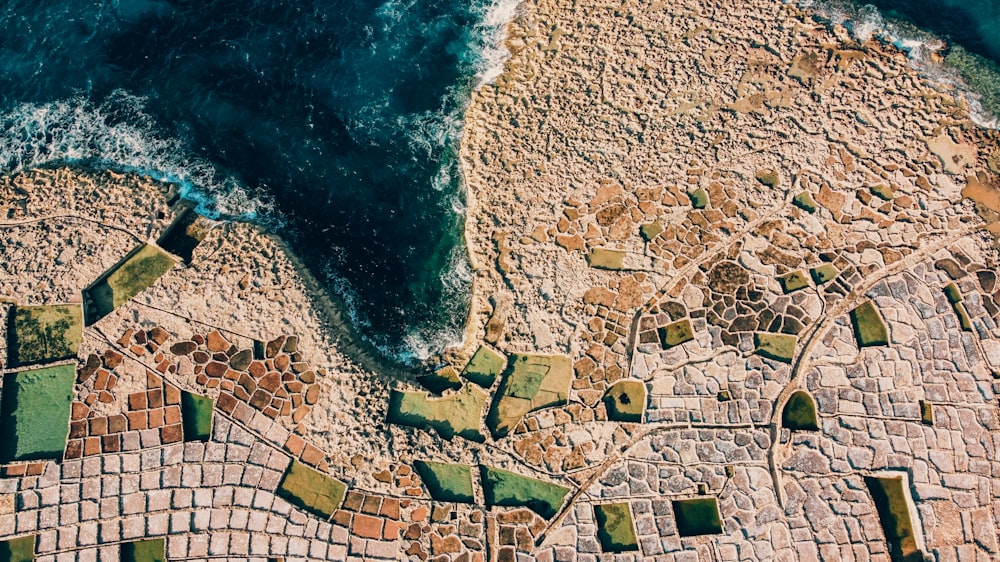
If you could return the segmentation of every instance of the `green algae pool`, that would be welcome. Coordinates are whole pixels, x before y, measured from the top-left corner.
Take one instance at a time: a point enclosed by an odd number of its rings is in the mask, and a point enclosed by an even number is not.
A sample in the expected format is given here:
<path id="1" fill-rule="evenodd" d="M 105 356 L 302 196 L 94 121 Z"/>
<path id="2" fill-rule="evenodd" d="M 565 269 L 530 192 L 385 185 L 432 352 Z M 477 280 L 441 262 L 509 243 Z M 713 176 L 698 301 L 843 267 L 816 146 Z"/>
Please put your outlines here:
<path id="1" fill-rule="evenodd" d="M 207 442 L 211 433 L 214 404 L 213 400 L 209 397 L 182 391 L 181 400 L 183 435 L 185 441 L 198 441 Z"/>
<path id="2" fill-rule="evenodd" d="M 598 530 L 598 538 L 604 552 L 625 552 L 638 550 L 638 543 L 628 502 L 610 504 L 594 505 L 594 512 Z"/>
<path id="3" fill-rule="evenodd" d="M 572 364 L 568 356 L 556 355 L 512 354 L 486 419 L 486 423 L 494 438 L 498 439 L 509 434 L 527 413 L 544 408 L 567 403 L 573 372 Z"/>
<path id="4" fill-rule="evenodd" d="M 785 406 L 782 413 L 782 426 L 794 431 L 803 430 L 814 431 L 819 429 L 818 420 L 815 402 L 807 392 L 803 391 L 796 391 L 791 396 Z"/>
<path id="5" fill-rule="evenodd" d="M 808 282 L 804 273 L 800 270 L 797 270 L 778 278 L 778 280 L 784 293 L 787 294 L 808 287 Z"/>
<path id="6" fill-rule="evenodd" d="M 699 188 L 688 194 L 691 200 L 691 204 L 694 209 L 703 209 L 707 207 L 709 203 L 709 197 L 707 193 L 704 189 L 699 187 Z"/>
<path id="7" fill-rule="evenodd" d="M 569 491 L 566 487 L 485 465 L 480 465 L 480 471 L 484 495 L 487 507 L 499 506 L 514 507 L 527 507 L 545 519 L 549 519 L 557 513 Z"/>
<path id="8" fill-rule="evenodd" d="M 466 503 L 471 503 L 475 502 L 472 480 L 471 467 L 459 464 L 417 460 L 414 465 L 430 495 L 435 501 Z"/>
<path id="9" fill-rule="evenodd" d="M 880 346 L 887 345 L 889 340 L 887 327 L 872 301 L 867 301 L 850 312 L 850 319 L 855 332 L 856 340 L 859 347 Z"/>
<path id="10" fill-rule="evenodd" d="M 694 335 L 690 320 L 685 318 L 669 324 L 657 329 L 661 342 L 662 349 L 669 349 L 690 341 L 694 340 Z"/>
<path id="11" fill-rule="evenodd" d="M 145 244 L 137 249 L 119 265 L 111 270 L 100 280 L 85 291 L 86 298 L 93 304 L 88 308 L 87 319 L 88 324 L 96 322 L 150 286 L 160 277 L 174 267 L 175 259 L 155 245 Z"/>
<path id="12" fill-rule="evenodd" d="M 284 475 L 277 489 L 277 494 L 300 508 L 325 518 L 330 518 L 343 501 L 347 488 L 345 484 L 327 475 L 309 467 L 297 461 L 293 460 Z"/>
<path id="13" fill-rule="evenodd" d="M 713 534 L 722 534 L 722 524 L 717 499 L 707 497 L 684 500 L 676 500 L 672 502 L 673 509 L 676 519 L 678 532 L 681 537 L 686 537 Z"/>
<path id="14" fill-rule="evenodd" d="M 124 543 L 121 546 L 120 558 L 122 562 L 166 562 L 165 545 L 165 539 L 160 538 Z"/>
<path id="15" fill-rule="evenodd" d="M 45 306 L 16 306 L 13 313 L 13 327 L 10 340 L 10 358 L 9 363 L 13 366 L 19 366 L 56 361 L 75 357 L 82 340 L 83 313 L 80 305 L 49 305 Z"/>
<path id="16" fill-rule="evenodd" d="M 67 443 L 72 400 L 74 395 L 73 388 L 76 377 L 75 365 L 60 365 L 52 367 L 6 374 L 3 379 L 2 399 L 0 403 L 0 463 L 25 460 L 61 459 Z"/>
<path id="17" fill-rule="evenodd" d="M 865 481 L 873 500 L 890 549 L 893 562 L 918 562 L 924 560 L 923 553 L 918 546 L 915 533 L 913 522 L 910 516 L 909 502 L 902 477 L 866 477 Z"/>
<path id="18" fill-rule="evenodd" d="M 811 269 L 810 274 L 814 282 L 818 285 L 824 284 L 834 279 L 839 274 L 839 270 L 832 264 L 824 264 Z"/>
<path id="19" fill-rule="evenodd" d="M 641 422 L 646 404 L 646 387 L 643 382 L 631 380 L 624 380 L 616 383 L 607 390 L 603 398 L 607 413 L 608 420 L 615 421 L 637 423 Z"/>
<path id="20" fill-rule="evenodd" d="M 792 203 L 806 212 L 813 213 L 817 210 L 817 205 L 810 192 L 806 191 L 802 191 L 795 196 Z"/>
<path id="21" fill-rule="evenodd" d="M 797 338 L 791 335 L 767 332 L 756 332 L 754 336 L 755 344 L 755 353 L 765 357 L 786 363 L 790 363 L 794 357 L 795 348 L 797 344 Z"/>
<path id="22" fill-rule="evenodd" d="M 467 385 L 462 389 L 444 398 L 431 399 L 426 392 L 402 391 L 394 390 L 390 395 L 387 419 L 389 423 L 426 429 L 431 427 L 447 440 L 457 435 L 473 441 L 481 442 L 485 440 L 480 428 L 480 418 L 488 396 L 483 390 L 476 386 Z"/>
<path id="23" fill-rule="evenodd" d="M 505 367 L 507 361 L 505 357 L 499 353 L 485 346 L 480 346 L 468 363 L 462 373 L 463 377 L 480 386 L 487 389 L 492 387 L 497 377 L 501 374 Z"/>
<path id="24" fill-rule="evenodd" d="M 0 542 L 0 562 L 30 562 L 34 560 L 34 550 L 36 539 L 36 535 L 29 535 Z"/>

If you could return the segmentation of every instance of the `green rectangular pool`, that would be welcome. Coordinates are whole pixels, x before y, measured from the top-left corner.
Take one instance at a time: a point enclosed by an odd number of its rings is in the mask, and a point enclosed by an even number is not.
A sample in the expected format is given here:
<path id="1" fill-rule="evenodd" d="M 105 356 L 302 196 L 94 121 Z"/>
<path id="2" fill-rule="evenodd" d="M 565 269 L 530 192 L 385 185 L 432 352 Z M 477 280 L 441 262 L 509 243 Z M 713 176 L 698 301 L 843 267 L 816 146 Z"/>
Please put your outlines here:
<path id="1" fill-rule="evenodd" d="M 61 459 L 65 450 L 68 434 L 74 383 L 76 377 L 75 366 L 71 364 L 6 374 L 3 379 L 2 397 L 0 401 L 0 463 L 26 460 Z"/>

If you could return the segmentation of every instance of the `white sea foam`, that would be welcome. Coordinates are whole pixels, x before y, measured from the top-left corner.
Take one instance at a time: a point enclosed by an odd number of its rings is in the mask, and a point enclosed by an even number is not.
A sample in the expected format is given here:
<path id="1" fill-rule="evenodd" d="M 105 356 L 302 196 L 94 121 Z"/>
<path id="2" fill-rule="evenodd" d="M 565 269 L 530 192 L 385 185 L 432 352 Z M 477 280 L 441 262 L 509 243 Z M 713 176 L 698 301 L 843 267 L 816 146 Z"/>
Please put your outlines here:
<path id="1" fill-rule="evenodd" d="M 413 149 L 439 161 L 440 165 L 432 179 L 432 187 L 446 198 L 455 216 L 463 216 L 467 209 L 464 200 L 464 190 L 457 163 L 458 147 L 464 127 L 464 115 L 472 90 L 493 82 L 499 77 L 510 55 L 505 45 L 507 25 L 517 16 L 520 0 L 486 0 L 470 8 L 478 22 L 464 33 L 464 52 L 460 57 L 471 80 L 452 86 L 437 109 L 413 115 L 399 116 L 397 124 L 407 135 L 407 141 Z M 462 343 L 464 317 L 456 319 L 460 325 L 417 328 L 403 336 L 402 351 L 393 352 L 384 346 L 379 347 L 381 351 L 402 360 L 424 360 L 446 348 Z M 448 316 L 454 319 L 467 310 L 472 273 L 463 239 L 450 250 L 447 266 L 439 273 L 445 297 L 440 304 L 454 311 Z M 405 13 L 413 4 L 408 1 L 390 0 L 379 9 L 385 20 L 394 25 L 405 21 Z M 338 286 L 348 304 L 353 321 L 365 323 L 353 301 L 357 300 L 344 282 L 337 282 Z"/>
<path id="2" fill-rule="evenodd" d="M 510 54 L 505 45 L 507 26 L 517 15 L 522 0 L 493 0 L 477 8 L 477 12 L 482 14 L 477 30 L 483 39 L 476 72 L 477 82 L 476 87 L 495 81 L 501 74 Z"/>
<path id="3" fill-rule="evenodd" d="M 136 173 L 177 184 L 182 196 L 197 203 L 200 212 L 215 218 L 254 219 L 263 216 L 268 206 L 233 179 L 221 173 L 208 162 L 192 157 L 182 141 L 158 134 L 152 118 L 144 112 L 145 99 L 117 90 L 99 105 L 92 104 L 83 94 L 44 104 L 23 103 L 0 117 L 0 173 L 11 173 L 36 167 L 63 164 L 79 164 L 94 168 Z"/>
<path id="4" fill-rule="evenodd" d="M 478 21 L 465 34 L 464 52 L 461 57 L 468 72 L 473 79 L 470 83 L 462 82 L 451 87 L 438 109 L 415 115 L 401 117 L 399 124 L 407 132 L 411 146 L 429 155 L 440 154 L 442 150 L 454 149 L 460 139 L 464 124 L 464 112 L 471 94 L 471 90 L 493 82 L 501 74 L 510 54 L 505 45 L 507 26 L 516 16 L 521 0 L 487 0 L 471 7 L 471 11 Z M 402 19 L 401 13 L 404 9 L 396 0 L 392 0 L 382 7 L 382 13 L 392 15 L 392 20 L 397 23 Z M 435 188 L 439 190 L 444 184 L 435 181 Z"/>
<path id="5" fill-rule="evenodd" d="M 467 46 L 474 78 L 471 88 L 476 89 L 494 82 L 502 73 L 511 53 L 506 49 L 507 27 L 517 16 L 522 0 L 488 0 L 472 7 L 478 21 L 468 36 Z M 460 90 L 451 92 L 452 97 L 461 98 L 451 111 L 437 113 L 437 129 L 432 136 L 438 145 L 450 147 L 449 164 L 441 166 L 435 178 L 435 189 L 441 190 L 455 180 L 463 182 L 457 162 L 457 147 L 464 129 L 464 113 L 472 92 L 467 84 Z M 457 298 L 445 299 L 444 304 L 453 310 L 452 317 L 467 310 L 473 274 L 463 236 L 460 243 L 453 247 L 449 256 L 449 264 L 439 275 L 446 295 L 453 295 Z M 425 360 L 433 353 L 450 346 L 461 345 L 464 333 L 461 325 L 445 333 L 429 334 L 410 332 L 404 339 L 404 343 L 418 359 Z M 464 197 L 465 187 L 462 182 L 462 191 L 450 197 L 452 208 L 457 215 L 464 215 L 467 210 Z M 453 178 L 452 173 L 458 173 L 459 177 Z M 465 317 L 458 321 L 464 325 Z"/>
<path id="6" fill-rule="evenodd" d="M 972 120 L 982 128 L 1000 129 L 1000 117 L 991 115 L 981 107 L 981 94 L 969 87 L 956 70 L 942 64 L 937 54 L 948 46 L 944 41 L 930 33 L 908 24 L 885 18 L 877 8 L 871 5 L 857 6 L 844 0 L 803 0 L 797 3 L 836 25 L 843 25 L 857 41 L 862 42 L 874 39 L 886 42 L 906 53 L 912 67 L 934 82 L 968 103 Z"/>

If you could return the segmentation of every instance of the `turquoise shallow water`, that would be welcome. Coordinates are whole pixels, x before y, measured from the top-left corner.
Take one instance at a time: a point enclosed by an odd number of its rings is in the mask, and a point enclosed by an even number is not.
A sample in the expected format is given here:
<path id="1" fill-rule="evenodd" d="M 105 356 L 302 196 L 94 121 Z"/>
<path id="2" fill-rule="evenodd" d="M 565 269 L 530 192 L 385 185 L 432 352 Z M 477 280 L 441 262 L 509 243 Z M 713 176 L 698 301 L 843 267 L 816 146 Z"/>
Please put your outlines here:
<path id="1" fill-rule="evenodd" d="M 468 309 L 470 277 L 461 237 L 464 203 L 456 157 L 463 108 L 473 87 L 501 65 L 500 26 L 517 3 L 512 0 L 306 0 L 286 3 L 258 0 L 9 0 L 0 6 L 0 173 L 35 165 L 68 162 L 101 168 L 141 171 L 181 183 L 206 214 L 259 221 L 285 236 L 315 274 L 346 301 L 359 330 L 390 356 L 405 359 L 424 356 L 459 338 Z"/>

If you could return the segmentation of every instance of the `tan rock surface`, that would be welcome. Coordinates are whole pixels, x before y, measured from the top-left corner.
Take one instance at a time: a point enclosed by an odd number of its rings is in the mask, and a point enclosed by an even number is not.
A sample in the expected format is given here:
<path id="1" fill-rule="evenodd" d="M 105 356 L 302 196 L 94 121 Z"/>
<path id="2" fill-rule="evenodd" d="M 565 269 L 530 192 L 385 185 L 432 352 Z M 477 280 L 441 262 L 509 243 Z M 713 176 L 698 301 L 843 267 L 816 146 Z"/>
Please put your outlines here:
<path id="1" fill-rule="evenodd" d="M 569 399 L 527 414 L 502 438 L 480 444 L 385 422 L 389 390 L 414 388 L 413 380 L 361 368 L 339 334 L 339 318 L 280 241 L 244 224 L 216 225 L 186 265 L 178 265 L 150 288 L 84 332 L 81 366 L 121 340 L 124 357 L 113 357 L 121 376 L 110 401 L 74 409 L 74 421 L 105 429 L 124 409 L 161 399 L 158 389 L 139 395 L 145 384 L 203 392 L 197 380 L 208 364 L 217 386 L 206 390 L 228 414 L 221 426 L 232 432 L 204 448 L 206 464 L 173 459 L 171 487 L 201 487 L 195 496 L 205 507 L 225 475 L 212 454 L 257 455 L 251 487 L 274 486 L 291 456 L 329 472 L 351 485 L 331 525 L 286 508 L 279 516 L 232 506 L 211 510 L 212 542 L 225 554 L 224 530 L 247 539 L 247 529 L 287 550 L 262 553 L 338 558 L 448 555 L 450 560 L 593 559 L 600 551 L 592 505 L 599 502 L 629 502 L 640 547 L 634 559 L 693 560 L 888 559 L 889 546 L 867 490 L 864 476 L 885 471 L 906 472 L 926 544 L 918 545 L 942 559 L 995 559 L 1000 289 L 994 243 L 971 201 L 991 221 L 998 215 L 996 134 L 976 129 L 963 106 L 912 70 L 900 52 L 876 43 L 857 44 L 838 26 L 830 30 L 794 6 L 772 1 L 617 3 L 528 0 L 510 27 L 511 59 L 496 84 L 487 84 L 473 95 L 461 155 L 470 201 L 466 234 L 475 271 L 472 313 L 464 348 L 447 355 L 458 364 L 484 341 L 504 354 L 568 355 Z M 157 237 L 172 216 L 166 205 L 165 185 L 111 174 L 33 171 L 0 181 L 0 298 L 36 304 L 77 299 L 80 290 L 139 243 Z M 569 501 L 552 520 L 542 520 L 529 510 L 485 510 L 482 489 L 474 505 L 433 503 L 408 465 L 415 458 L 479 465 L 483 463 L 572 488 Z M 703 495 L 718 499 L 723 533 L 698 539 L 679 537 L 671 501 Z M 166 535 L 167 496 L 145 497 L 130 488 L 102 505 L 134 514 L 120 528 Z M 641 423 L 610 422 L 601 396 L 621 379 L 646 386 Z M 848 313 L 862 302 L 873 302 L 888 329 L 888 344 L 859 349 Z M 802 432 L 783 427 L 782 409 L 794 391 L 814 398 L 820 431 Z M 788 364 L 754 354 L 754 333 L 770 332 L 798 338 Z M 208 533 L 172 533 L 167 550 L 205 557 Z M 43 516 L 38 547 L 50 556 L 74 535 Z M 56 490 L 81 475 L 60 474 L 61 468 L 14 468 Z M 105 465 L 126 474 L 122 486 L 138 487 L 139 455 Z M 95 522 L 68 523 L 83 552 L 97 540 Z M 143 350 L 148 329 L 177 359 L 173 364 Z M 778 278 L 800 270 L 805 285 L 786 295 Z M 78 390 L 83 395 L 110 377 L 95 368 Z M 612 269 L 587 262 L 596 248 L 616 257 Z M 266 341 L 264 359 L 229 354 Z M 816 202 L 814 213 L 793 205 L 793 198 L 805 192 Z M 274 420 L 265 415 L 271 391 L 284 409 Z M 667 326 L 685 326 L 684 338 L 664 342 Z M 806 273 L 824 265 L 837 273 L 818 281 Z M 13 516 L 0 509 L 0 528 L 14 530 Z M 69 498 L 60 513 L 85 514 Z M 972 329 L 962 329 L 955 304 L 965 311 Z M 949 302 L 944 287 L 954 284 L 959 303 Z M 925 407 L 934 410 L 933 426 L 921 419 Z M 78 464 L 76 470 L 97 471 L 98 463 Z M 83 453 L 101 444 L 86 438 Z"/>

